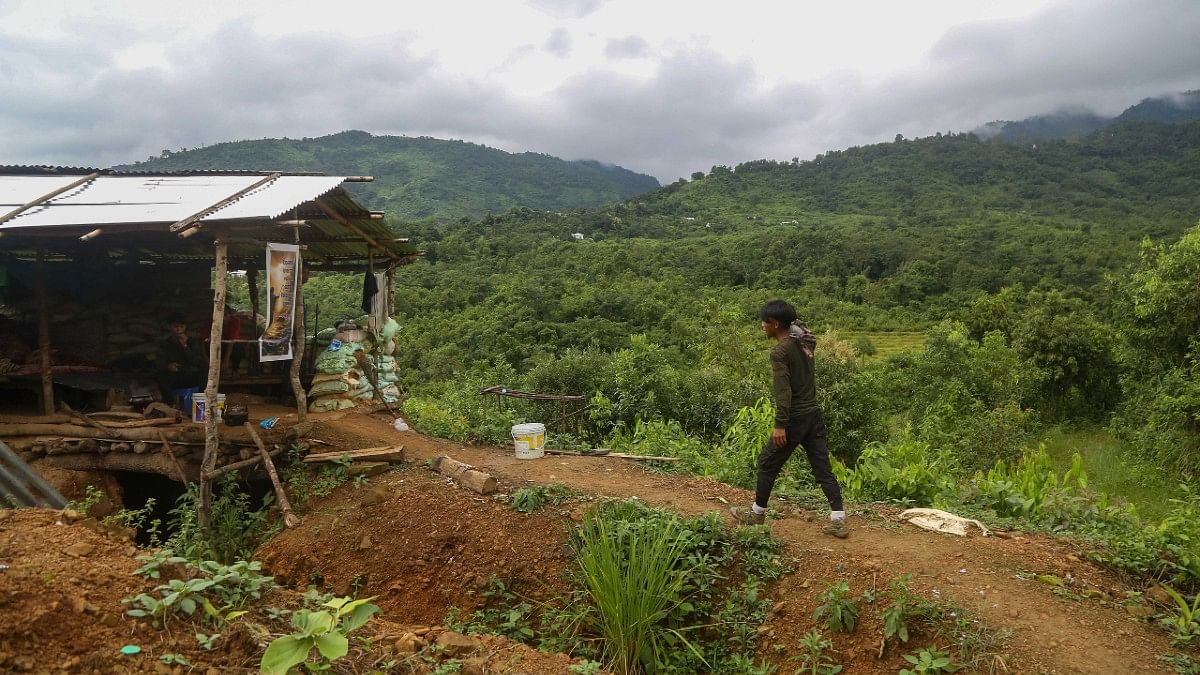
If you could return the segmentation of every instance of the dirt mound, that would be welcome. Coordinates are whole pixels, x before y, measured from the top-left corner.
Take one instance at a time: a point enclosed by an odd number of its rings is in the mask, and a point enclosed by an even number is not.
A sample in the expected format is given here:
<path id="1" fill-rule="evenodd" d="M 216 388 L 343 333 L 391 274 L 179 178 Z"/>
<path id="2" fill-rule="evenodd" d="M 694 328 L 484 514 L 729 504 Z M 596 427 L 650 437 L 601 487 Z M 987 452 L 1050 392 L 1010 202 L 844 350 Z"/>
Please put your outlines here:
<path id="1" fill-rule="evenodd" d="M 489 497 L 480 497 L 425 469 L 411 467 L 376 476 L 364 488 L 344 485 L 327 498 L 311 503 L 300 527 L 282 533 L 263 546 L 254 556 L 282 582 L 299 590 L 310 584 L 341 594 L 373 596 L 385 612 L 412 622 L 441 623 L 452 605 L 467 610 L 475 607 L 491 575 L 520 586 L 521 590 L 536 597 L 564 590 L 561 573 L 569 561 L 566 548 L 566 518 L 554 511 L 523 515 Z M 516 483 L 501 482 L 502 492 L 516 488 Z"/>
<path id="2" fill-rule="evenodd" d="M 193 636 L 197 632 L 211 633 L 217 630 L 196 620 L 174 619 L 164 631 L 125 615 L 121 599 L 157 586 L 132 573 L 143 564 L 135 558 L 143 553 L 125 537 L 105 532 L 107 528 L 90 519 L 67 524 L 58 511 L 39 509 L 0 510 L 0 564 L 6 565 L 0 576 L 0 672 L 179 673 L 184 669 L 160 662 L 162 655 L 175 654 L 191 663 L 190 673 L 256 672 L 262 651 L 272 637 L 289 632 L 288 619 L 270 616 L 280 608 L 302 606 L 301 595 L 283 588 L 269 592 L 245 617 L 225 626 L 212 651 L 205 651 Z M 435 649 L 444 628 L 415 624 L 405 617 L 399 622 L 389 621 L 386 608 L 383 615 L 372 620 L 356 634 L 351 654 L 336 665 L 335 672 L 370 672 L 427 673 L 451 655 L 461 659 L 464 674 L 525 673 L 540 675 L 565 672 L 572 661 L 564 655 L 545 654 L 499 637 L 461 638 L 454 651 Z M 416 650 L 403 648 L 403 637 L 420 632 L 422 639 Z M 137 645 L 141 652 L 126 657 L 119 650 L 126 645 Z"/>
<path id="3" fill-rule="evenodd" d="M 143 644 L 152 636 L 139 631 L 134 621 L 125 618 L 121 599 L 144 588 L 143 580 L 131 573 L 142 564 L 134 559 L 140 552 L 130 541 L 100 533 L 93 521 L 64 525 L 58 512 L 40 509 L 0 510 L 0 562 L 9 567 L 0 574 L 0 635 L 6 636 L 0 645 L 0 671 L 21 672 L 50 668 L 74 671 L 154 671 L 158 658 L 145 652 L 135 656 L 122 656 L 118 650 L 125 644 Z"/>

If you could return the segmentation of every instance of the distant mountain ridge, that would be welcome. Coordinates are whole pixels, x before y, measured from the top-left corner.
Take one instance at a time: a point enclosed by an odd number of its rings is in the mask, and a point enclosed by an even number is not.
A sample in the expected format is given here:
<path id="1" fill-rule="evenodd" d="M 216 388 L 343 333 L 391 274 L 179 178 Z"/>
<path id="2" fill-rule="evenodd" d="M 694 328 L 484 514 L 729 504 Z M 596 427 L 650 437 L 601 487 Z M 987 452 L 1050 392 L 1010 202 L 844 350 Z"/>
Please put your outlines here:
<path id="1" fill-rule="evenodd" d="M 1053 114 L 1039 115 L 1016 121 L 992 121 L 976 129 L 975 133 L 983 137 L 1015 142 L 1032 142 L 1056 139 L 1077 138 L 1109 126 L 1127 121 L 1182 122 L 1200 118 L 1200 90 L 1192 90 L 1173 96 L 1146 98 L 1114 117 L 1105 117 L 1088 110 L 1064 110 Z"/>
<path id="2" fill-rule="evenodd" d="M 515 207 L 555 210 L 597 207 L 659 188 L 656 178 L 593 160 L 568 161 L 538 152 L 512 153 L 473 143 L 424 137 L 378 136 L 362 131 L 347 131 L 323 137 L 298 139 L 268 139 L 231 142 L 177 152 L 165 151 L 159 157 L 114 168 L 138 170 L 239 169 L 255 170 L 316 171 L 337 174 L 375 176 L 374 183 L 354 184 L 351 189 L 371 207 L 385 210 L 391 217 L 408 220 L 430 218 L 450 219 L 503 212 Z"/>

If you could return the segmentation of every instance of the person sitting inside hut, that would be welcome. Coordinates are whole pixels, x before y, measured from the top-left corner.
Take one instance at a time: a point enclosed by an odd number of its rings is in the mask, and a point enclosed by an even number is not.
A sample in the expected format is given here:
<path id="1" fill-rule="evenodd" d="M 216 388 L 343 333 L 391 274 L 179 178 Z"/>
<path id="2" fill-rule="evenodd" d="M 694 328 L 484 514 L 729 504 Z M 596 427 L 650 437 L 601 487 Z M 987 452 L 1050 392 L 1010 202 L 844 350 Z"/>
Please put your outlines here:
<path id="1" fill-rule="evenodd" d="M 224 309 L 223 330 L 222 360 L 221 369 L 223 373 L 232 374 L 238 372 L 243 356 L 243 349 L 244 345 L 239 342 L 242 338 L 241 321 L 236 308 L 227 304 Z M 201 335 L 206 345 L 211 341 L 212 320 L 205 323 L 205 330 Z"/>
<path id="2" fill-rule="evenodd" d="M 161 345 L 159 357 L 160 374 L 159 381 L 165 399 L 169 401 L 187 415 L 191 415 L 192 399 L 193 395 L 201 391 L 205 383 L 207 367 L 207 358 L 200 341 L 191 339 L 187 332 L 187 324 L 183 315 L 175 314 L 168 319 L 169 335 Z"/>

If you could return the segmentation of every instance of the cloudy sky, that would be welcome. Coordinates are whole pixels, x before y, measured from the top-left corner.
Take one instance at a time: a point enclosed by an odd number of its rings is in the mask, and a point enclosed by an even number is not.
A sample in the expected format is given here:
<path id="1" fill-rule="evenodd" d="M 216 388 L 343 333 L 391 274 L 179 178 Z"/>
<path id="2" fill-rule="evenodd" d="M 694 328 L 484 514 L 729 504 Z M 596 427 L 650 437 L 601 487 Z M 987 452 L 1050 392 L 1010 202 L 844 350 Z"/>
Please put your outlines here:
<path id="1" fill-rule="evenodd" d="M 347 129 L 464 139 L 502 148 L 613 162 L 669 181 L 697 170 L 759 158 L 807 158 L 828 149 L 950 130 L 968 130 L 984 122 L 1080 107 L 1113 114 L 1144 97 L 1200 87 L 1200 0 L 921 0 L 909 2 L 852 0 L 700 1 L 613 0 L 270 2 L 251 0 L 162 1 L 0 0 L 0 163 L 46 163 L 105 166 L 177 149 L 247 138 L 318 136 Z"/>

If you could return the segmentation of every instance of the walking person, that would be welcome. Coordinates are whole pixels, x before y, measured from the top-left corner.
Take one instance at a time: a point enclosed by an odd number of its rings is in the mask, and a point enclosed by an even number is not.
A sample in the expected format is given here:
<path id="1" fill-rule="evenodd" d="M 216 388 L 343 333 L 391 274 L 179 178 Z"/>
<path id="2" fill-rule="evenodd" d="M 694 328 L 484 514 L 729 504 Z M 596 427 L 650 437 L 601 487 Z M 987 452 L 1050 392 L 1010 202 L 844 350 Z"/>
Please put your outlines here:
<path id="1" fill-rule="evenodd" d="M 768 500 L 781 469 L 797 447 L 803 447 L 813 475 L 828 500 L 831 511 L 831 522 L 823 528 L 823 532 L 844 539 L 849 533 L 840 488 L 832 471 L 827 441 L 827 432 L 816 396 L 814 370 L 815 336 L 798 320 L 794 307 L 783 300 L 773 300 L 765 304 L 760 313 L 761 326 L 764 333 L 777 342 L 770 352 L 773 394 L 776 412 L 773 431 L 758 459 L 755 503 L 748 507 L 734 506 L 731 510 L 736 519 L 743 524 L 762 524 L 765 520 Z"/>

